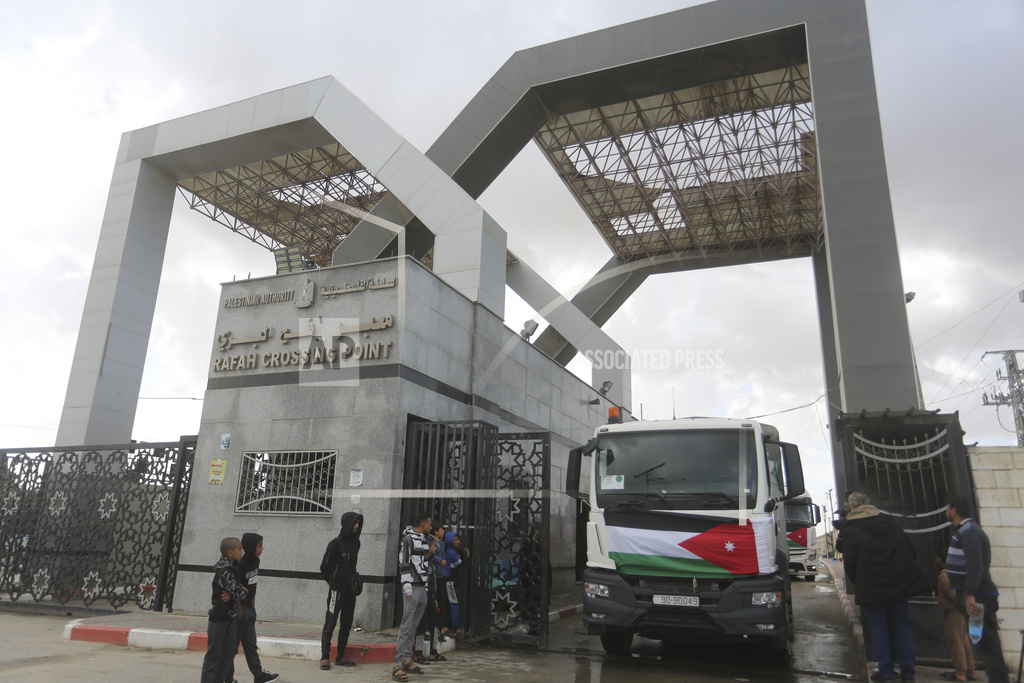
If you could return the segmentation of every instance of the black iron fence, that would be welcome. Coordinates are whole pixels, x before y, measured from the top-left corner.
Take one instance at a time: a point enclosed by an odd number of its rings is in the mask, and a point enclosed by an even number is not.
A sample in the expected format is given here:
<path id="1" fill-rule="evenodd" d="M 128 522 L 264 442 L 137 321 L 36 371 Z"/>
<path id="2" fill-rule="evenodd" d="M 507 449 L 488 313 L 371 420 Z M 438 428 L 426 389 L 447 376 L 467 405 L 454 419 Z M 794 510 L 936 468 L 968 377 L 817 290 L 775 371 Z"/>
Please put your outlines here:
<path id="1" fill-rule="evenodd" d="M 158 610 L 172 607 L 177 566 L 196 442 L 196 437 L 183 437 L 179 442 L 27 449 L 0 449 L 0 591 L 15 601 L 75 603 L 87 606 L 104 602 L 117 609 L 133 600 L 141 609 Z"/>
<path id="2" fill-rule="evenodd" d="M 402 515 L 406 521 L 414 510 L 424 509 L 450 529 L 458 532 L 471 553 L 460 578 L 459 597 L 463 630 L 472 636 L 491 636 L 506 642 L 545 644 L 547 639 L 550 568 L 548 547 L 550 471 L 550 436 L 549 432 L 502 434 L 492 425 L 483 422 L 453 423 L 410 422 L 407 440 Z"/>

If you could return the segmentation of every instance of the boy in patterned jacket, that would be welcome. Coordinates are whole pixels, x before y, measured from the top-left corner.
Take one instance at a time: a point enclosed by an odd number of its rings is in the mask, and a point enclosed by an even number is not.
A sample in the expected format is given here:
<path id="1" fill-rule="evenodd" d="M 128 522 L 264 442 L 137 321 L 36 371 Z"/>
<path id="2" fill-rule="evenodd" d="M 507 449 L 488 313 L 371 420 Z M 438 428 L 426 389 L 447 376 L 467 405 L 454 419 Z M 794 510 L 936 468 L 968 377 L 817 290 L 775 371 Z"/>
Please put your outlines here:
<path id="1" fill-rule="evenodd" d="M 237 604 L 245 599 L 247 591 L 236 579 L 236 566 L 243 553 L 241 542 L 238 538 L 229 537 L 222 540 L 220 546 L 221 557 L 214 567 L 214 576 L 212 582 L 211 608 L 208 613 L 208 645 L 202 668 L 201 683 L 218 683 L 226 679 L 232 664 L 234 655 L 237 650 L 236 629 Z M 221 599 L 224 592 L 230 597 L 227 601 Z"/>

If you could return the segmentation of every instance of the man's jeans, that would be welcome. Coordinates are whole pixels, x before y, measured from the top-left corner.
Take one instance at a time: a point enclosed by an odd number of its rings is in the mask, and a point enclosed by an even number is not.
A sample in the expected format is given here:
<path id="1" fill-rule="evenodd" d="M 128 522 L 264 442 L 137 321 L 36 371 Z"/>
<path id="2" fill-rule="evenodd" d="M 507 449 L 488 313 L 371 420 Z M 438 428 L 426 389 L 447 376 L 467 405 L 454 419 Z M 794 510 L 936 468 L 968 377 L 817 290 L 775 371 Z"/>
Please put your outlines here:
<path id="1" fill-rule="evenodd" d="M 412 597 L 406 597 L 403 586 L 402 598 L 404 602 L 404 612 L 398 635 L 395 659 L 396 663 L 408 662 L 412 660 L 413 642 L 416 635 L 416 630 L 423 615 L 427 604 L 427 592 L 425 586 L 412 586 Z"/>
<path id="2" fill-rule="evenodd" d="M 912 679 L 915 675 L 915 650 L 909 623 L 909 605 L 906 598 L 884 602 L 864 604 L 862 608 L 868 620 L 874 653 L 879 664 L 878 669 L 881 677 L 890 678 L 895 676 L 894 657 L 899 661 L 901 678 Z"/>

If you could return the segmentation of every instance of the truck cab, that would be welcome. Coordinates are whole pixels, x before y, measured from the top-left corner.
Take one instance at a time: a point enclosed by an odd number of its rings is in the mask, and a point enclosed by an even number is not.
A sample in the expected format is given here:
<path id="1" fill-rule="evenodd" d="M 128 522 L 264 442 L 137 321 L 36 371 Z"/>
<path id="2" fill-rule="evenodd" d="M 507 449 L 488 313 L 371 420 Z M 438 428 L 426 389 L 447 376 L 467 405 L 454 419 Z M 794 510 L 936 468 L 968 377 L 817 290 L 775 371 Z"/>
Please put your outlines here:
<path id="1" fill-rule="evenodd" d="M 597 428 L 594 440 L 571 453 L 566 490 L 589 501 L 583 619 L 588 634 L 599 635 L 607 653 L 628 654 L 634 634 L 656 639 L 759 639 L 786 651 L 793 632 L 784 501 L 805 492 L 798 448 L 779 441 L 776 428 L 750 420 L 715 418 L 686 419 L 610 424 Z"/>
<path id="2" fill-rule="evenodd" d="M 789 570 L 791 577 L 813 581 L 817 573 L 818 556 L 816 526 L 821 520 L 820 506 L 814 504 L 809 496 L 799 496 L 786 502 L 786 523 L 789 554 Z"/>

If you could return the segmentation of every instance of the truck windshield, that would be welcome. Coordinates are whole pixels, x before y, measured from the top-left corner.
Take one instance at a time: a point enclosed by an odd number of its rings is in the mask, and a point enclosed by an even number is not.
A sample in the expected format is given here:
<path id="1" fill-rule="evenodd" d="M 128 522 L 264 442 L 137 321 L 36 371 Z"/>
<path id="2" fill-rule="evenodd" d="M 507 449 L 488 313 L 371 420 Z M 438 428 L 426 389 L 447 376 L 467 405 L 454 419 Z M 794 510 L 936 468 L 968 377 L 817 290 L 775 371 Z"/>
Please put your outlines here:
<path id="1" fill-rule="evenodd" d="M 787 528 L 791 530 L 813 526 L 813 518 L 811 512 L 811 504 L 807 502 L 791 501 L 786 501 Z"/>
<path id="2" fill-rule="evenodd" d="M 598 507 L 604 508 L 673 509 L 680 510 L 753 508 L 757 492 L 757 463 L 754 431 L 748 429 L 708 430 L 666 431 L 601 435 L 596 453 L 596 486 Z"/>

